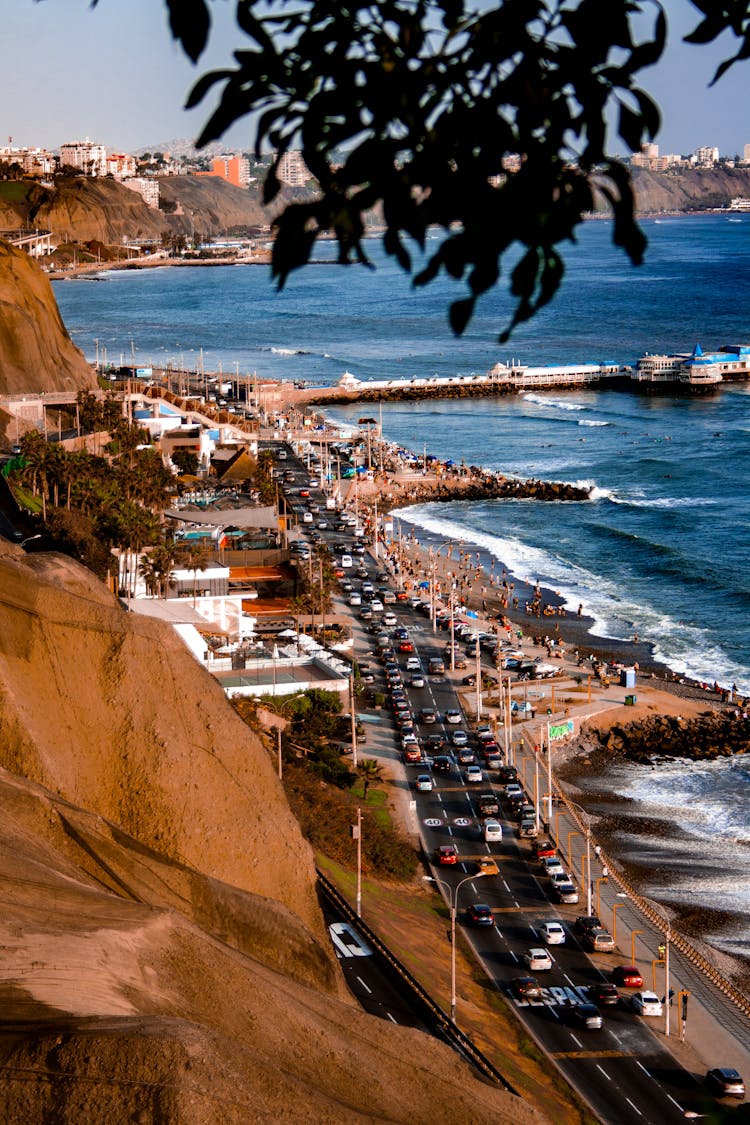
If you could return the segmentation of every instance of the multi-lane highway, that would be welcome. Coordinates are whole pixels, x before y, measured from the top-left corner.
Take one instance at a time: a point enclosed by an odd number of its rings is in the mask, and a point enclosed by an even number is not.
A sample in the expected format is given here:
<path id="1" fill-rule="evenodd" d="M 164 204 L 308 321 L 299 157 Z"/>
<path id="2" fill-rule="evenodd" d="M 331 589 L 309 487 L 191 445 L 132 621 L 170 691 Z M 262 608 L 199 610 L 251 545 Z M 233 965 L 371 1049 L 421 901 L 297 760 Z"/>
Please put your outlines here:
<path id="1" fill-rule="evenodd" d="M 394 745 L 400 748 L 418 814 L 426 859 L 448 905 L 457 907 L 457 920 L 488 975 L 515 1008 L 521 1022 L 603 1122 L 662 1125 L 683 1120 L 686 1114 L 705 1113 L 713 1104 L 700 1081 L 677 1063 L 651 1029 L 655 1018 L 636 1014 L 631 1000 L 638 988 L 620 988 L 617 1003 L 600 1006 L 601 1027 L 593 1029 L 579 1018 L 581 1006 L 594 1000 L 597 984 L 609 981 L 614 967 L 631 962 L 630 952 L 592 953 L 584 950 L 576 919 L 587 911 L 585 894 L 579 902 L 560 902 L 533 851 L 534 839 L 520 839 L 517 806 L 506 795 L 502 769 L 487 768 L 476 723 L 462 710 L 454 684 L 465 672 L 428 674 L 431 658 L 443 657 L 447 634 L 436 630 L 416 602 L 382 600 L 388 587 L 382 562 L 361 553 L 361 542 L 341 523 L 318 530 L 337 559 L 351 551 L 353 564 L 340 573 L 340 598 L 360 617 L 354 632 L 358 656 L 376 670 L 376 685 L 388 695 Z M 497 795 L 502 841 L 485 842 L 485 816 L 478 799 L 490 793 Z M 530 971 L 524 956 L 534 948 L 546 948 L 552 967 Z M 547 945 L 541 929 L 549 920 L 562 923 L 564 943 Z M 355 973 L 354 988 L 370 1011 L 388 1005 L 388 998 L 374 997 L 357 986 Z M 498 873 L 482 874 L 479 860 L 494 858 Z M 471 920 L 473 906 L 489 906 L 490 914 Z M 455 850 L 455 862 L 442 863 L 440 849 Z M 530 996 L 517 979 L 534 977 Z M 481 768 L 479 780 L 470 778 L 472 764 Z M 456 1018 L 461 1023 L 460 998 Z"/>

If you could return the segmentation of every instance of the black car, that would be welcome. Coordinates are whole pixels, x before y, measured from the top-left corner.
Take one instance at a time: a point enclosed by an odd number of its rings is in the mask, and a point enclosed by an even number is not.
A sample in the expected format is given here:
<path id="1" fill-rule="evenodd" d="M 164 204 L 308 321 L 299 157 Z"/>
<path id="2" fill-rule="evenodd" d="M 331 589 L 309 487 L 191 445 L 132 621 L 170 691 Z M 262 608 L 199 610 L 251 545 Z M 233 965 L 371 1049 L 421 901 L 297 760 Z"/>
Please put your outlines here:
<path id="1" fill-rule="evenodd" d="M 538 999 L 541 995 L 541 989 L 535 977 L 525 976 L 514 978 L 510 983 L 510 988 L 513 994 L 519 999 L 523 1000 Z"/>
<path id="2" fill-rule="evenodd" d="M 603 1027 L 603 1022 L 601 1014 L 598 1008 L 595 1004 L 586 1003 L 573 1005 L 568 1012 L 569 1021 L 579 1027 L 589 1030 L 599 1030 Z"/>
<path id="3" fill-rule="evenodd" d="M 453 763 L 451 758 L 447 755 L 439 755 L 433 758 L 433 767 L 435 771 L 450 773 L 453 768 Z"/>
<path id="4" fill-rule="evenodd" d="M 480 903 L 473 903 L 467 909 L 467 919 L 472 925 L 489 927 L 494 925 L 494 917 L 491 909 L 488 905 Z"/>
<path id="5" fill-rule="evenodd" d="M 737 1069 L 720 1067 L 709 1070 L 706 1075 L 706 1085 L 714 1094 L 720 1097 L 736 1097 L 742 1099 L 745 1095 L 745 1084 Z"/>
<path id="6" fill-rule="evenodd" d="M 442 749 L 445 744 L 445 739 L 443 735 L 438 733 L 434 733 L 429 735 L 426 740 L 426 748 L 429 753 L 434 753 Z"/>
<path id="7" fill-rule="evenodd" d="M 603 929 L 603 925 L 601 921 L 597 916 L 590 915 L 588 916 L 581 916 L 577 917 L 574 926 L 575 931 L 582 936 L 584 936 L 596 930 Z"/>
<path id="8" fill-rule="evenodd" d="M 506 784 L 517 781 L 518 777 L 518 772 L 515 766 L 507 765 L 501 767 L 498 772 L 498 778 L 501 783 Z"/>
<path id="9" fill-rule="evenodd" d="M 587 992 L 592 1001 L 599 1006 L 613 1006 L 619 1004 L 620 996 L 618 990 L 614 984 L 607 982 L 599 982 L 596 984 L 588 987 Z"/>

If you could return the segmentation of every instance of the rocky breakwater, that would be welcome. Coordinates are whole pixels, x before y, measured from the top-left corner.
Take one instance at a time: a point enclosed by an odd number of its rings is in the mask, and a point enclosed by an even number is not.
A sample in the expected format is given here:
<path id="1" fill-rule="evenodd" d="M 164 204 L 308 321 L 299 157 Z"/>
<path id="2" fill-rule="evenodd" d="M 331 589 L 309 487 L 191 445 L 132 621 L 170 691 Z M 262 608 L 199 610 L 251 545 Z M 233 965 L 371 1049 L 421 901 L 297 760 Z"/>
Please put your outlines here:
<path id="1" fill-rule="evenodd" d="M 429 478 L 382 482 L 375 481 L 381 512 L 408 503 L 467 501 L 479 501 L 491 499 L 530 499 L 549 502 L 558 501 L 584 501 L 590 498 L 590 489 L 562 482 L 554 482 L 532 479 L 522 480 L 471 470 L 467 476 Z"/>
<path id="2" fill-rule="evenodd" d="M 736 754 L 750 753 L 750 721 L 741 713 L 708 711 L 693 719 L 686 719 L 678 716 L 660 715 L 627 724 L 615 724 L 605 731 L 591 729 L 599 750 L 608 760 L 621 759 L 642 764 L 651 764 L 656 758 L 676 758 L 697 761 L 706 761 Z"/>

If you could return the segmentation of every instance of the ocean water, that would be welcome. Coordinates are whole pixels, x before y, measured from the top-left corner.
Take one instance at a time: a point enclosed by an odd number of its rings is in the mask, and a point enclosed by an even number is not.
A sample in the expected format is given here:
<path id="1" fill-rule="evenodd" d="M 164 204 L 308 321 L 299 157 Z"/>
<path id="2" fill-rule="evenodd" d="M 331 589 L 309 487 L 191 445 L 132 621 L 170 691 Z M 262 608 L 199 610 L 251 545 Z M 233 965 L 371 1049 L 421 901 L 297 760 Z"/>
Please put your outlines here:
<path id="1" fill-rule="evenodd" d="M 736 384 L 704 398 L 645 396 L 619 391 L 533 393 L 499 399 L 383 404 L 383 435 L 409 448 L 517 475 L 590 483 L 594 498 L 577 504 L 537 504 L 527 501 L 468 503 L 415 507 L 401 514 L 417 526 L 474 543 L 492 553 L 520 577 L 539 581 L 594 617 L 597 634 L 651 641 L 657 657 L 681 674 L 750 691 L 750 521 L 747 492 L 750 475 L 750 384 Z M 308 268 L 277 295 L 265 267 L 245 266 L 102 273 L 103 282 L 63 281 L 54 286 L 68 331 L 88 357 L 127 362 L 197 366 L 202 352 L 204 368 L 329 384 L 349 370 L 362 379 L 486 372 L 497 360 L 515 357 L 527 363 L 634 361 L 646 351 L 677 351 L 750 341 L 750 221 L 711 217 L 654 220 L 644 224 L 650 242 L 646 265 L 634 270 L 610 247 L 611 225 L 592 221 L 569 252 L 564 290 L 551 306 L 517 331 L 510 346 L 498 347 L 496 337 L 511 315 L 511 303 L 502 290 L 483 298 L 470 328 L 460 341 L 449 335 L 445 302 L 462 291 L 446 279 L 417 294 L 375 241 L 370 244 L 376 271 L 322 264 Z M 700 875 L 707 838 L 724 855 L 733 885 L 732 907 L 750 909 L 750 888 L 744 878 L 746 841 L 750 838 L 750 779 L 746 763 L 721 761 L 709 769 L 677 763 L 658 773 L 635 772 L 622 780 L 623 791 L 683 828 L 681 857 L 653 843 L 686 895 L 700 892 L 703 904 L 726 905 L 726 891 L 712 864 Z M 357 420 L 357 406 L 331 411 L 342 420 Z M 735 933 L 732 948 L 746 943 Z M 334 251 L 324 244 L 321 259 Z"/>
<path id="2" fill-rule="evenodd" d="M 750 691 L 750 525 L 746 493 L 750 470 L 750 384 L 736 384 L 706 398 L 643 396 L 621 391 L 543 392 L 499 399 L 383 404 L 384 436 L 414 449 L 516 475 L 589 483 L 594 497 L 584 504 L 537 504 L 522 501 L 463 504 L 411 510 L 405 518 L 446 535 L 472 539 L 498 556 L 513 572 L 559 591 L 573 608 L 582 602 L 598 635 L 651 640 L 657 657 L 681 674 Z M 650 242 L 646 266 L 634 270 L 610 247 L 610 223 L 589 222 L 569 254 L 567 282 L 561 295 L 501 350 L 495 341 L 512 308 L 502 289 L 484 299 L 467 335 L 457 341 L 446 328 L 446 301 L 460 290 L 447 279 L 414 294 L 400 269 L 371 241 L 375 271 L 324 264 L 311 266 L 276 294 L 265 266 L 245 266 L 102 273 L 103 281 L 56 282 L 55 292 L 67 328 L 84 353 L 114 362 L 165 363 L 244 373 L 330 384 L 348 369 L 361 379 L 486 371 L 496 360 L 517 357 L 528 363 L 634 361 L 645 351 L 678 350 L 750 341 L 750 221 L 715 217 L 654 220 L 645 225 Z M 331 411 L 340 420 L 357 420 L 359 407 Z M 331 243 L 321 245 L 320 257 L 334 254 Z"/>

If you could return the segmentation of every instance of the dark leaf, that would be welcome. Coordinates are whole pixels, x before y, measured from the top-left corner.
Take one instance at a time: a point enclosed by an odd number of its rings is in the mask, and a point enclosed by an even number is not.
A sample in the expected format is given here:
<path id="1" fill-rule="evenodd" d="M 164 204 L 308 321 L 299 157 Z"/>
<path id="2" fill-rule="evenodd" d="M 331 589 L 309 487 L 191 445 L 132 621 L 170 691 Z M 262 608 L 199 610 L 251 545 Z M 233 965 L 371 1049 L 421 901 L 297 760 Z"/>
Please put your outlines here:
<path id="1" fill-rule="evenodd" d="M 170 29 L 174 39 L 181 43 L 184 51 L 193 62 L 197 62 L 207 43 L 211 23 L 209 10 L 204 0 L 166 0 L 169 13 Z"/>
<path id="2" fill-rule="evenodd" d="M 453 302 L 450 307 L 449 316 L 450 324 L 454 334 L 458 336 L 462 335 L 473 314 L 475 303 L 475 297 L 470 297 Z"/>

